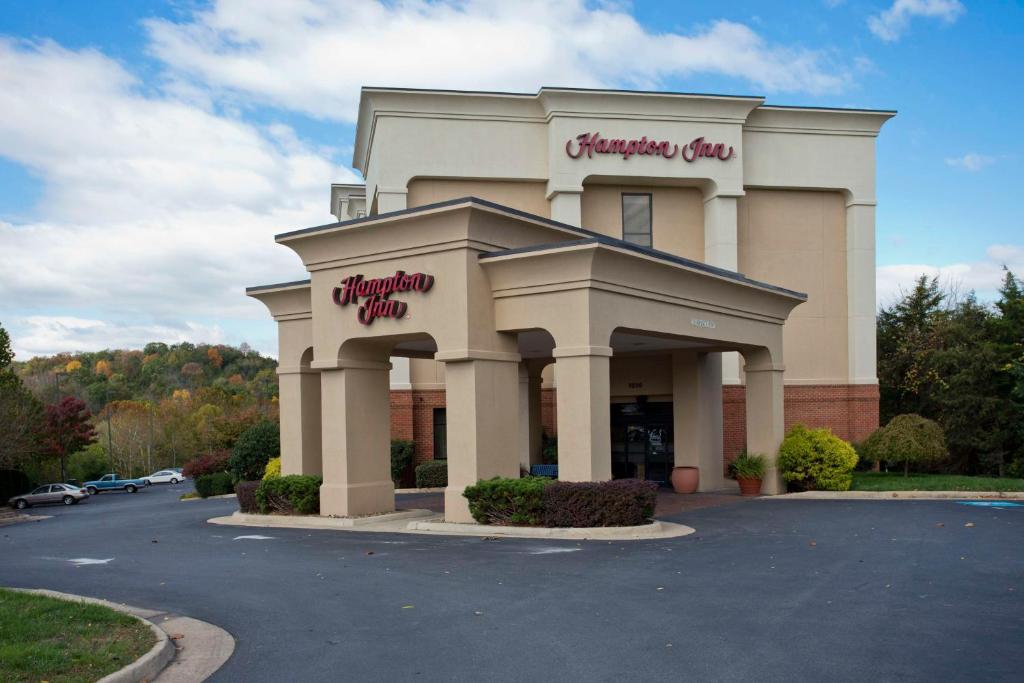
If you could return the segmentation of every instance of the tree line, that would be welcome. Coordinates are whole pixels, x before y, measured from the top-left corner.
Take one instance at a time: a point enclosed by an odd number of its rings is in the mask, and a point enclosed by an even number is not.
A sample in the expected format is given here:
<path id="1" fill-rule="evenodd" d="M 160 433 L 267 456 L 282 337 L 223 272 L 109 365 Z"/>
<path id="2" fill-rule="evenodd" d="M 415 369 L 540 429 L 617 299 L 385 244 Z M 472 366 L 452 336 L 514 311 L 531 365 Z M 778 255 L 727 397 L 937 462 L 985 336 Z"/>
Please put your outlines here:
<path id="1" fill-rule="evenodd" d="M 113 470 L 124 476 L 141 476 L 163 467 L 180 466 L 197 455 L 229 450 L 243 431 L 265 419 L 277 420 L 277 391 L 276 362 L 245 346 L 150 343 L 140 350 L 110 350 L 39 357 L 23 362 L 15 361 L 7 332 L 0 325 L 0 424 L 5 424 L 4 437 L 0 442 L 0 470 L 20 470 L 32 481 L 90 479 Z"/>

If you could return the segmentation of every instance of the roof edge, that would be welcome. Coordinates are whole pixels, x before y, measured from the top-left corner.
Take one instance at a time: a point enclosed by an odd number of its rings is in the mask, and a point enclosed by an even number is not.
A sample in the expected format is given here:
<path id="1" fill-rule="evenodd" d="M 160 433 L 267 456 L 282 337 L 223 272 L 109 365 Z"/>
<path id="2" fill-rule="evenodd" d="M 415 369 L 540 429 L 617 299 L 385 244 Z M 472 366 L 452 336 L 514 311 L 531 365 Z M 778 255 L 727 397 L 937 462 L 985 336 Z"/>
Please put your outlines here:
<path id="1" fill-rule="evenodd" d="M 296 289 L 311 285 L 311 279 L 299 280 L 279 283 L 246 287 L 246 294 L 276 290 Z"/>

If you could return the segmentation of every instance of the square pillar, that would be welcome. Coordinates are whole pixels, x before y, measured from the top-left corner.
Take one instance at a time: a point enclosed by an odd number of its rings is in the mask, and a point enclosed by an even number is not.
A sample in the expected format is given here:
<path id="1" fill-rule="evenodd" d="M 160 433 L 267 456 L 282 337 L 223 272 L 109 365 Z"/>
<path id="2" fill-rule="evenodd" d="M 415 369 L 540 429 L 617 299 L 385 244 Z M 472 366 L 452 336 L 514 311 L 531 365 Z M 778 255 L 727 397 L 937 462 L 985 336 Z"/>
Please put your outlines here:
<path id="1" fill-rule="evenodd" d="M 555 191 L 549 195 L 551 219 L 563 223 L 579 227 L 582 223 L 582 215 L 581 202 L 582 188 L 565 191 Z"/>
<path id="2" fill-rule="evenodd" d="M 846 206 L 847 268 L 848 322 L 848 376 L 850 384 L 877 384 L 876 347 L 875 215 L 875 203 L 851 201 Z"/>
<path id="3" fill-rule="evenodd" d="M 473 352 L 476 356 L 469 356 L 463 352 L 438 352 L 434 359 L 445 362 L 447 417 L 448 484 L 445 493 L 445 520 L 455 522 L 473 522 L 463 491 L 465 487 L 496 476 L 518 479 L 520 458 L 519 425 L 519 355 L 512 353 Z"/>
<path id="4" fill-rule="evenodd" d="M 543 432 L 542 417 L 542 365 L 535 362 L 524 361 L 519 364 L 519 431 L 520 467 L 528 472 L 532 464 L 541 464 L 542 436 Z"/>
<path id="5" fill-rule="evenodd" d="M 320 375 L 318 371 L 307 368 L 278 368 L 281 448 L 281 470 L 284 475 L 300 474 L 317 476 L 322 474 Z"/>
<path id="6" fill-rule="evenodd" d="M 610 391 L 609 367 L 612 348 L 600 346 L 560 347 L 554 350 L 557 391 L 556 396 L 559 479 L 567 481 L 605 481 L 611 479 Z"/>
<path id="7" fill-rule="evenodd" d="M 704 200 L 704 241 L 705 249 L 704 262 L 710 265 L 738 272 L 738 197 L 717 195 Z M 725 384 L 740 384 L 739 364 L 739 354 L 734 351 L 722 354 L 722 379 Z"/>
<path id="8" fill-rule="evenodd" d="M 700 474 L 699 491 L 715 491 L 725 487 L 723 457 L 723 430 L 721 363 L 721 354 L 678 351 L 673 353 L 673 410 L 675 466 L 698 466 Z"/>
<path id="9" fill-rule="evenodd" d="M 783 365 L 770 363 L 754 364 L 748 362 L 745 368 L 746 382 L 746 440 L 748 453 L 765 455 L 768 463 L 762 490 L 766 494 L 785 493 L 785 484 L 778 472 L 776 465 L 778 449 L 784 437 L 784 398 Z"/>
<path id="10" fill-rule="evenodd" d="M 407 198 L 408 192 L 407 187 L 378 187 L 376 191 L 377 193 L 377 214 L 383 214 L 407 209 Z"/>
<path id="11" fill-rule="evenodd" d="M 390 438 L 389 363 L 373 361 L 329 361 L 321 366 L 322 439 L 323 483 L 321 487 L 321 516 L 350 516 L 394 511 L 394 486 L 390 476 Z"/>

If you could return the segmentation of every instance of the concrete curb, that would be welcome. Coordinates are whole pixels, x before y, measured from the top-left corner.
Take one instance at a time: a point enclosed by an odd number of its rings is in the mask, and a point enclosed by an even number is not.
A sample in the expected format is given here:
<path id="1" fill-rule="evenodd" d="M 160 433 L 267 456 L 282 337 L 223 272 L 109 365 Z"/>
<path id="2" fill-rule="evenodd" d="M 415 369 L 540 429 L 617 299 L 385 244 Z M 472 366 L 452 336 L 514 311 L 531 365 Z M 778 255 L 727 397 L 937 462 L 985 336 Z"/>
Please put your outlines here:
<path id="1" fill-rule="evenodd" d="M 618 527 L 563 528 L 504 526 L 425 521 L 409 523 L 408 527 L 410 531 L 448 535 L 570 540 L 633 540 L 660 539 L 680 537 L 695 533 L 695 529 L 685 525 L 656 520 L 650 524 L 640 526 Z"/>
<path id="2" fill-rule="evenodd" d="M 102 600 L 44 589 L 15 589 L 30 593 L 76 602 L 101 605 L 122 613 L 132 616 L 149 627 L 157 641 L 151 649 L 134 662 L 100 679 L 98 683 L 136 683 L 153 680 L 175 656 L 175 647 L 167 634 L 155 624 L 139 614 L 147 611 Z"/>
<path id="3" fill-rule="evenodd" d="M 324 529 L 340 531 L 401 533 L 408 534 L 570 540 L 637 540 L 675 538 L 691 534 L 696 531 L 688 526 L 659 520 L 647 525 L 626 527 L 550 528 L 486 525 L 445 522 L 440 514 L 427 510 L 409 510 L 394 513 L 358 518 L 340 518 L 249 514 L 236 512 L 232 515 L 208 519 L 208 523 L 219 525 L 273 528 Z"/>
<path id="4" fill-rule="evenodd" d="M 399 521 L 404 528 L 406 520 L 433 516 L 438 513 L 423 509 L 413 509 L 378 515 L 350 518 L 321 517 L 309 515 L 294 516 L 284 515 L 270 515 L 235 512 L 229 516 L 212 518 L 207 521 L 212 524 L 282 528 L 353 530 L 359 530 L 363 527 L 389 525 Z"/>
<path id="5" fill-rule="evenodd" d="M 205 498 L 198 497 L 188 498 L 183 498 L 179 499 L 179 502 L 186 502 L 204 500 L 226 499 L 231 498 L 235 498 L 238 496 L 234 493 L 230 493 L 232 494 L 227 494 L 212 496 Z"/>
<path id="6" fill-rule="evenodd" d="M 52 516 L 46 515 L 31 515 L 19 513 L 16 516 L 0 518 L 0 527 L 12 525 L 25 522 L 37 522 L 52 518 Z"/>
<path id="7" fill-rule="evenodd" d="M 412 494 L 435 493 L 441 493 L 445 491 L 445 487 L 427 487 L 425 488 L 407 488 L 395 489 L 395 494 Z"/>
<path id="8" fill-rule="evenodd" d="M 813 500 L 966 500 L 991 499 L 1024 500 L 1024 492 L 1003 492 L 939 491 L 808 491 L 804 492 L 762 497 L 761 500 L 790 500 L 794 499 Z"/>

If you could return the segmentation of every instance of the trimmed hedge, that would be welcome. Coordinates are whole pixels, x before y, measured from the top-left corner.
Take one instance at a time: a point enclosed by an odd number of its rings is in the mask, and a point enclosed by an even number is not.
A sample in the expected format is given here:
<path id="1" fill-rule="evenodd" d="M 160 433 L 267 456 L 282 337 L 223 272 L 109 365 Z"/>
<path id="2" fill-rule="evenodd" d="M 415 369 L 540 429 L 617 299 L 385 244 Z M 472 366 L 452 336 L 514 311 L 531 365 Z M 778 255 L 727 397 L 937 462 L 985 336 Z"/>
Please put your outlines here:
<path id="1" fill-rule="evenodd" d="M 259 481 L 245 481 L 236 483 L 235 490 L 240 511 L 244 513 L 256 513 L 260 511 L 256 500 L 256 491 L 262 482 Z"/>
<path id="2" fill-rule="evenodd" d="M 268 461 L 263 474 L 262 479 L 268 479 L 281 476 L 281 456 L 273 458 Z"/>
<path id="3" fill-rule="evenodd" d="M 516 525 L 527 525 L 536 526 L 541 524 L 544 516 L 543 501 L 544 487 L 553 483 L 550 479 L 538 477 L 526 477 L 518 479 L 496 477 L 491 479 L 479 481 L 476 485 L 466 487 L 463 494 L 469 502 L 469 509 L 475 520 L 481 524 Z"/>
<path id="4" fill-rule="evenodd" d="M 446 487 L 448 483 L 447 460 L 431 460 L 423 463 L 416 467 L 415 471 L 416 485 L 419 488 L 427 488 Z"/>
<path id="5" fill-rule="evenodd" d="M 234 483 L 231 474 L 227 472 L 217 472 L 210 474 L 205 474 L 195 477 L 194 484 L 197 493 L 203 498 L 207 498 L 213 496 L 230 494 L 234 492 Z"/>
<path id="6" fill-rule="evenodd" d="M 249 481 L 262 478 L 269 459 L 280 455 L 280 429 L 278 424 L 269 420 L 263 420 L 247 429 L 240 435 L 232 451 L 229 463 L 229 469 L 237 479 Z"/>
<path id="7" fill-rule="evenodd" d="M 497 477 L 466 488 L 464 495 L 469 502 L 470 511 L 476 521 L 483 524 L 559 527 L 591 527 L 636 526 L 648 523 L 655 511 L 657 484 L 634 479 L 627 479 L 602 482 L 561 482 L 542 477 L 525 477 L 518 479 L 506 479 Z"/>
<path id="8" fill-rule="evenodd" d="M 904 475 L 907 475 L 911 466 L 925 467 L 936 464 L 949 456 L 943 429 L 938 423 L 915 414 L 904 414 L 893 417 L 889 423 L 872 433 L 862 445 L 862 451 L 867 459 L 878 462 L 885 461 L 904 465 Z"/>
<path id="9" fill-rule="evenodd" d="M 810 429 L 803 425 L 798 424 L 791 429 L 780 446 L 777 465 L 783 477 L 796 490 L 829 490 L 844 491 L 850 489 L 852 482 L 852 472 L 858 460 L 858 455 L 851 445 L 833 434 L 829 428 Z"/>
<path id="10" fill-rule="evenodd" d="M 653 482 L 631 479 L 624 479 L 602 482 L 554 482 L 543 488 L 542 500 L 543 512 L 543 525 L 547 527 L 600 527 L 637 526 L 649 523 L 654 513 L 658 486 Z"/>
<path id="11" fill-rule="evenodd" d="M 288 475 L 261 481 L 255 494 L 257 504 L 261 513 L 266 514 L 274 513 L 281 514 L 318 514 L 320 506 L 320 487 L 322 483 L 322 477 L 300 475 Z"/>

